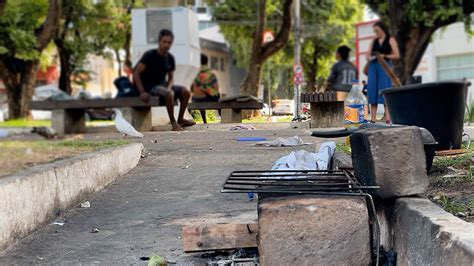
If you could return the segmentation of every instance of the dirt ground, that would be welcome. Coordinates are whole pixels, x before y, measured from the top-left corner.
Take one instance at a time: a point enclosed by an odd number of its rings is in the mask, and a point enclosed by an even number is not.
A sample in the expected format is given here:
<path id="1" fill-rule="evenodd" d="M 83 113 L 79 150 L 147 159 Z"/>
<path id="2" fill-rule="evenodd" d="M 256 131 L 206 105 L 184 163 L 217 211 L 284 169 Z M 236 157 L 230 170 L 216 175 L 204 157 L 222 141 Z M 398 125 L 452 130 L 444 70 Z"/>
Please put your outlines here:
<path id="1" fill-rule="evenodd" d="M 72 139 L 52 141 L 48 141 L 38 138 L 33 135 L 23 135 L 22 137 L 18 136 L 12 139 L 0 141 L 0 177 L 10 175 L 27 168 L 42 164 L 51 162 L 62 159 L 69 158 L 81 154 L 119 145 L 126 143 L 125 141 L 105 141 L 107 142 L 86 141 L 78 139 Z"/>
<path id="2" fill-rule="evenodd" d="M 474 176 L 473 171 L 474 151 L 471 150 L 469 153 L 457 156 L 443 157 L 436 157 L 432 169 L 429 176 L 431 184 L 426 196 L 449 212 L 468 222 L 474 222 Z"/>

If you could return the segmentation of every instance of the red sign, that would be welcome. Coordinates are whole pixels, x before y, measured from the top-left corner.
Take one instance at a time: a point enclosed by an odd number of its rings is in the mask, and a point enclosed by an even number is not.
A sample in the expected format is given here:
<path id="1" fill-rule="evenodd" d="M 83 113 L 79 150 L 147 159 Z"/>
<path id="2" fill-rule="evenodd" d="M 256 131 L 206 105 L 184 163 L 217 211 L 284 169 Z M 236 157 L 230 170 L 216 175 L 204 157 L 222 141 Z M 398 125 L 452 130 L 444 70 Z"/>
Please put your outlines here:
<path id="1" fill-rule="evenodd" d="M 295 75 L 294 75 L 293 79 L 294 85 L 300 85 L 304 83 L 304 79 L 302 75 L 301 74 L 297 74 Z"/>
<path id="2" fill-rule="evenodd" d="M 262 43 L 264 44 L 267 43 L 272 42 L 274 40 L 274 36 L 272 31 L 270 30 L 265 30 L 263 33 Z"/>
<path id="3" fill-rule="evenodd" d="M 296 75 L 298 74 L 302 75 L 303 73 L 303 68 L 301 64 L 294 64 L 293 67 L 293 74 Z"/>

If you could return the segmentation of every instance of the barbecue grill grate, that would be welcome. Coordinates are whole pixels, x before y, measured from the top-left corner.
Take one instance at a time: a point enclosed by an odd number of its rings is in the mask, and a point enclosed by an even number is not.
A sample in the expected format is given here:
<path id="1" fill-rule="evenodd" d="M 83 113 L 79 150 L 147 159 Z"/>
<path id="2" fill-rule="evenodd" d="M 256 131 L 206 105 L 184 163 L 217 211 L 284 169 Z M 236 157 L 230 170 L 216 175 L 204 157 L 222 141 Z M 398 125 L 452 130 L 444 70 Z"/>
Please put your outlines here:
<path id="1" fill-rule="evenodd" d="M 372 260 L 374 265 L 378 265 L 379 260 L 380 240 L 380 230 L 374 203 L 372 197 L 367 191 L 378 189 L 378 186 L 365 186 L 360 184 L 354 175 L 352 169 L 347 168 L 338 170 L 279 170 L 257 171 L 234 171 L 227 177 L 221 188 L 221 193 L 245 193 L 252 192 L 256 193 L 287 194 L 301 194 L 334 195 L 361 197 L 365 197 L 368 211 L 371 230 Z"/>
<path id="2" fill-rule="evenodd" d="M 267 193 L 304 194 L 308 193 L 313 194 L 338 194 L 342 193 L 346 194 L 355 194 L 359 195 L 366 190 L 379 188 L 376 186 L 364 186 L 359 183 L 350 170 L 345 169 L 343 170 L 283 170 L 261 171 L 235 171 L 230 174 L 221 188 L 221 192 L 226 193 L 241 193 L 246 192 Z"/>

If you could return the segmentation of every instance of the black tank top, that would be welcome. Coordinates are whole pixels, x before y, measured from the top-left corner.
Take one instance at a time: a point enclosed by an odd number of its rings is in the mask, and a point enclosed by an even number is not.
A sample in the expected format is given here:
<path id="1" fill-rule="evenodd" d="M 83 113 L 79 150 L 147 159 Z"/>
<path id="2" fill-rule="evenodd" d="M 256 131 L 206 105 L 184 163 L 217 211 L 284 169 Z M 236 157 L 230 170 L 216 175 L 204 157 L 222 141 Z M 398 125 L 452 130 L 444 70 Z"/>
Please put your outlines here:
<path id="1" fill-rule="evenodd" d="M 391 54 L 392 50 L 392 49 L 389 42 L 390 38 L 389 36 L 386 36 L 381 46 L 380 44 L 377 38 L 376 40 L 375 38 L 372 49 L 372 54 L 376 52 L 378 52 L 382 54 L 387 54 L 385 55 Z"/>

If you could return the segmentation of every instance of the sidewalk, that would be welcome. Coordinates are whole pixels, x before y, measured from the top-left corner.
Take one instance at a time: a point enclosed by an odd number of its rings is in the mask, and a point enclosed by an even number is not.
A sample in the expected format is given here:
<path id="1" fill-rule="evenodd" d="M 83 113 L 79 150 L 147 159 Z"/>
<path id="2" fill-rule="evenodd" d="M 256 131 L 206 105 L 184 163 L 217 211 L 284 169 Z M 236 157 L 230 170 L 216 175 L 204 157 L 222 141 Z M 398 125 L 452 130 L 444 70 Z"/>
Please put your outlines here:
<path id="1" fill-rule="evenodd" d="M 150 154 L 141 160 L 137 167 L 104 190 L 85 200 L 90 201 L 91 208 L 77 208 L 65 213 L 66 222 L 64 226 L 48 225 L 25 239 L 10 249 L 0 254 L 0 264 L 84 264 L 146 264 L 139 257 L 157 254 L 179 263 L 206 262 L 198 255 L 186 255 L 182 252 L 181 241 L 181 229 L 183 224 L 217 223 L 228 222 L 240 223 L 256 221 L 256 203 L 246 202 L 246 194 L 223 194 L 218 191 L 226 176 L 233 170 L 268 169 L 276 159 L 297 148 L 267 148 L 252 146 L 247 142 L 236 142 L 236 137 L 266 137 L 270 139 L 300 135 L 307 142 L 317 143 L 318 139 L 310 137 L 308 130 L 244 131 L 242 132 L 212 131 L 148 133 L 142 141 Z M 87 135 L 88 138 L 118 138 L 118 134 Z M 302 148 L 313 151 L 316 145 L 309 145 Z M 99 228 L 99 233 L 90 233 L 93 228 Z M 159 143 L 152 143 L 155 139 Z"/>

